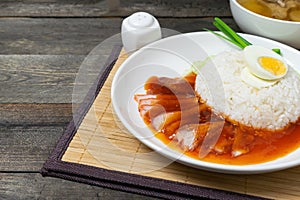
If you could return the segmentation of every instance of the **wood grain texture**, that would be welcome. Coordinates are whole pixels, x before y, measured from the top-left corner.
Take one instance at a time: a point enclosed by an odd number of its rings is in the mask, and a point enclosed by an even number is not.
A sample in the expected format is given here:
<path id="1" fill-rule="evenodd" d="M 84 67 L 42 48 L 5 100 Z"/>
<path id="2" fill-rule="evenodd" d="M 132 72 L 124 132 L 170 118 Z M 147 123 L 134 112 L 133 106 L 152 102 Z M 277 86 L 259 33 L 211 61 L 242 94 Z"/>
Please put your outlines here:
<path id="1" fill-rule="evenodd" d="M 67 124 L 72 118 L 73 108 L 75 111 L 75 105 L 69 104 L 0 104 L 0 127 L 9 127 L 22 126 L 26 127 L 31 126 L 66 126 Z"/>
<path id="2" fill-rule="evenodd" d="M 0 54 L 6 55 L 16 54 L 27 55 L 31 54 L 42 55 L 86 55 L 96 46 L 108 40 L 113 36 L 120 33 L 122 18 L 16 18 L 0 18 Z M 188 32 L 201 31 L 205 28 L 215 29 L 212 24 L 212 17 L 205 18 L 158 18 L 159 21 L 162 28 L 171 29 L 183 33 Z M 231 17 L 224 20 L 236 30 L 239 30 Z"/>
<path id="3" fill-rule="evenodd" d="M 158 19 L 160 23 L 161 27 L 174 30 L 183 33 L 194 32 L 201 31 L 205 28 L 213 30 L 216 30 L 212 23 L 213 21 L 213 17 L 206 17 L 202 18 L 176 18 L 178 19 L 170 18 L 158 18 Z M 240 29 L 232 18 L 221 18 L 231 27 L 236 31 L 240 31 Z"/>
<path id="4" fill-rule="evenodd" d="M 88 185 L 49 177 L 43 177 L 39 174 L 33 173 L 0 173 L 0 179 L 1 183 L 0 188 L 0 199 L 66 199 L 79 200 L 83 199 L 100 200 L 124 199 L 139 200 L 145 200 L 158 199 L 139 195 L 117 191 Z"/>
<path id="5" fill-rule="evenodd" d="M 26 126 L 4 127 L 0 127 L 0 139 L 1 143 L 0 150 L 0 158 L 1 162 L 0 169 L 1 172 L 16 172 L 21 171 L 39 172 L 43 164 L 50 154 L 54 148 L 56 144 L 64 129 L 64 126 L 54 125 L 56 126 Z"/>
<path id="6" fill-rule="evenodd" d="M 72 104 L 0 104 L 0 161 L 1 159 L 0 171 L 33 171 L 38 172 L 56 144 L 64 129 L 72 118 Z"/>
<path id="7" fill-rule="evenodd" d="M 179 0 L 126 0 L 120 1 L 119 9 L 109 10 L 109 6 L 105 0 L 96 0 L 74 1 L 67 0 L 57 1 L 59 0 L 37 1 L 32 0 L 26 1 L 25 0 L 19 1 L 10 1 L 1 2 L 0 12 L 0 16 L 11 17 L 20 16 L 49 17 L 75 17 L 73 16 L 82 17 L 98 17 L 127 16 L 134 12 L 141 11 L 145 11 L 153 14 L 159 17 L 187 17 L 210 16 L 229 16 L 231 15 L 228 2 L 227 0 L 187 0 L 183 1 Z"/>
<path id="8" fill-rule="evenodd" d="M 0 92 L 0 103 L 72 103 L 72 101 L 74 90 L 74 86 L 79 84 L 82 86 L 90 87 L 99 73 L 107 58 L 108 57 L 104 54 L 98 57 L 94 62 L 92 58 L 88 62 L 84 62 L 86 56 L 74 55 L 0 55 L 0 85 L 1 83 Z M 86 96 L 86 90 L 82 91 L 76 90 L 77 95 Z M 79 74 L 85 79 L 79 80 Z M 80 68 L 84 68 L 80 72 Z"/>
<path id="9" fill-rule="evenodd" d="M 97 45 L 111 36 L 120 32 L 121 18 L 79 18 L 81 19 L 73 18 L 64 18 L 60 19 L 54 18 L 47 19 L 37 18 L 2 18 L 0 21 L 0 54 L 21 54 L 26 55 L 26 54 L 49 55 L 86 55 Z"/>
<path id="10" fill-rule="evenodd" d="M 1 85 L 0 90 L 1 94 L 0 99 L 1 104 L 2 103 L 68 103 L 72 102 L 72 93 L 77 71 L 84 57 L 76 56 L 49 56 L 15 55 L 9 56 L 0 56 L 1 67 L 0 65 L 1 78 L 0 81 Z"/>

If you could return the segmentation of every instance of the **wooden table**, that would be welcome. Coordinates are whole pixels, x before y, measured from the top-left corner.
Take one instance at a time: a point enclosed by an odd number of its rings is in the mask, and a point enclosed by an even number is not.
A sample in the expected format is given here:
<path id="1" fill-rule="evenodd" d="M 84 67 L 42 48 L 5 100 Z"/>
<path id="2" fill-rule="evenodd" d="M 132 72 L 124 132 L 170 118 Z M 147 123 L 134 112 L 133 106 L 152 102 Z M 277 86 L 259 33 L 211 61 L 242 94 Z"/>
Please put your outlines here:
<path id="1" fill-rule="evenodd" d="M 109 4 L 103 0 L 84 0 L 80 1 L 62 0 L 5 0 L 0 3 L 0 117 L 0 199 L 50 199 L 55 198 L 80 199 L 84 197 L 94 199 L 152 199 L 143 196 L 96 187 L 55 178 L 45 178 L 40 175 L 39 171 L 72 117 L 72 95 L 75 79 L 80 66 L 87 54 L 96 46 L 104 40 L 120 32 L 121 21 L 135 11 L 147 11 L 157 17 L 162 27 L 182 32 L 198 31 L 205 27 L 213 29 L 211 22 L 214 16 L 222 17 L 238 31 L 236 26 L 231 17 L 228 1 L 220 0 L 175 0 L 134 0 L 120 1 L 114 0 Z M 109 52 L 110 48 L 103 51 Z"/>

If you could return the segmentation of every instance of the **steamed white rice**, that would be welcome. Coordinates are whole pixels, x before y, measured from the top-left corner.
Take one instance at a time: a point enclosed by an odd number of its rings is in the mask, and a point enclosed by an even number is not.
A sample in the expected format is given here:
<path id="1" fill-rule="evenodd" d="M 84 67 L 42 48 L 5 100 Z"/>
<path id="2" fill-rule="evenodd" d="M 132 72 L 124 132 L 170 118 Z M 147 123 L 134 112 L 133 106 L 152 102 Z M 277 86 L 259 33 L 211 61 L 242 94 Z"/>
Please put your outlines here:
<path id="1" fill-rule="evenodd" d="M 300 115 L 300 82 L 299 75 L 290 66 L 287 75 L 274 85 L 266 88 L 257 89 L 243 82 L 241 78 L 241 72 L 246 66 L 246 61 L 245 61 L 242 53 L 238 51 L 239 52 L 225 52 L 220 54 L 213 58 L 211 63 L 205 65 L 198 74 L 196 80 L 196 91 L 202 99 L 218 113 L 222 114 L 231 119 L 239 122 L 245 125 L 252 126 L 258 128 L 265 128 L 273 130 L 283 128 L 289 124 L 297 121 Z"/>

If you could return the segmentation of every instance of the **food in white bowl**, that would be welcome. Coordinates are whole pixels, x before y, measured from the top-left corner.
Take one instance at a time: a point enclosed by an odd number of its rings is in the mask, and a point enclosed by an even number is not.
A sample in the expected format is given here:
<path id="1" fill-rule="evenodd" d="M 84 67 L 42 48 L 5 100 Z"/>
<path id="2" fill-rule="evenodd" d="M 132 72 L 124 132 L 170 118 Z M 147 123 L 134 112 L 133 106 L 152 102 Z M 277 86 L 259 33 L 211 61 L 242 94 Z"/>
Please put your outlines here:
<path id="1" fill-rule="evenodd" d="M 138 109 L 143 120 L 160 140 L 167 144 L 171 143 L 173 148 L 186 154 L 196 159 L 225 164 L 254 164 L 269 161 L 280 157 L 298 148 L 300 140 L 299 134 L 300 128 L 297 124 L 300 118 L 300 81 L 298 72 L 291 69 L 274 84 L 258 88 L 250 85 L 242 79 L 242 71 L 248 67 L 247 54 L 251 57 L 251 52 L 235 51 L 231 52 L 223 52 L 211 58 L 208 63 L 197 68 L 198 76 L 194 72 L 183 77 L 150 77 L 144 84 L 145 94 L 136 94 L 135 99 L 138 103 Z M 216 79 L 205 78 L 211 76 L 210 61 L 215 66 L 221 79 L 221 84 L 224 91 L 224 98 L 217 98 L 215 93 L 220 85 Z M 286 143 L 290 143 L 287 149 Z"/>
<path id="2" fill-rule="evenodd" d="M 300 22 L 300 1 L 298 0 L 237 0 L 238 3 L 247 9 L 261 15 L 272 18 L 276 19 Z"/>
<path id="3" fill-rule="evenodd" d="M 115 76 L 112 86 L 112 104 L 117 115 L 128 130 L 143 143 L 160 154 L 177 161 L 197 168 L 226 173 L 240 173 L 247 174 L 268 172 L 280 170 L 300 164 L 299 156 L 300 152 L 300 126 L 299 121 L 290 120 L 274 127 L 262 128 L 252 128 L 244 122 L 238 125 L 232 117 L 221 115 L 222 111 L 214 107 L 213 113 L 205 99 L 205 93 L 197 94 L 183 101 L 184 110 L 197 111 L 199 95 L 203 96 L 202 108 L 204 112 L 201 119 L 202 125 L 198 126 L 196 122 L 200 118 L 192 117 L 192 124 L 186 126 L 182 124 L 181 129 L 174 135 L 170 133 L 168 138 L 163 132 L 155 131 L 156 129 L 177 127 L 172 125 L 161 125 L 161 119 L 179 116 L 176 114 L 168 113 L 145 123 L 140 116 L 146 113 L 142 111 L 138 112 L 138 108 L 147 110 L 159 102 L 173 102 L 176 110 L 176 99 L 171 94 L 164 96 L 166 101 L 162 101 L 162 94 L 147 94 L 143 87 L 148 77 L 156 76 L 151 83 L 158 81 L 171 84 L 175 82 L 177 86 L 182 83 L 182 79 L 192 62 L 201 59 L 207 62 L 196 62 L 205 64 L 207 70 L 217 72 L 203 76 L 212 83 L 222 80 L 217 76 L 221 76 L 210 63 L 215 62 L 223 56 L 232 61 L 232 57 L 227 55 L 232 54 L 235 59 L 243 61 L 238 64 L 241 68 L 246 68 L 248 64 L 243 57 L 243 51 L 208 32 L 197 32 L 167 38 L 143 48 L 135 53 L 122 64 Z M 260 90 L 276 87 L 292 73 L 296 70 L 299 76 L 299 51 L 280 43 L 255 36 L 240 34 L 254 45 L 258 45 L 270 49 L 275 47 L 280 49 L 283 56 L 289 67 L 287 73 L 275 85 L 264 87 Z M 219 142 L 209 145 L 210 139 L 219 137 L 206 137 L 203 141 L 200 133 L 208 133 L 204 130 L 210 129 L 214 133 L 220 133 L 224 128 L 228 133 L 229 142 L 223 143 L 225 135 L 221 133 Z M 258 90 L 242 80 L 240 71 L 235 78 L 239 79 L 238 84 L 232 83 L 232 87 L 239 88 L 240 83 L 256 92 Z M 235 133 L 231 131 L 232 127 L 246 128 L 251 134 Z M 282 90 L 277 99 L 288 104 L 285 98 L 279 99 L 291 90 Z M 250 98 L 255 108 L 269 108 L 257 106 L 256 101 L 260 102 L 260 98 Z M 199 155 L 199 142 L 209 151 Z M 223 94 L 218 92 L 222 90 L 210 90 L 217 97 L 225 98 Z M 195 88 L 190 86 L 180 91 L 187 92 L 191 91 L 195 93 Z M 235 112 L 243 112 L 243 109 L 235 103 Z M 137 101 L 145 99 L 138 103 L 132 100 L 135 94 L 141 94 L 136 96 Z M 156 111 L 161 112 L 164 107 L 159 105 Z M 247 113 L 252 117 L 257 117 L 256 113 Z M 259 94 L 269 96 L 269 94 L 261 92 Z M 216 120 L 204 121 L 209 118 Z M 227 68 L 232 71 L 237 68 Z M 237 97 L 234 101 L 243 99 Z M 198 135 L 199 140 L 193 140 Z M 222 148 L 228 145 L 232 148 Z M 153 123 L 153 127 L 146 126 Z M 233 140 L 235 144 L 229 145 Z M 149 117 L 155 117 L 155 113 Z M 243 144 L 237 141 L 247 142 Z M 187 134 L 191 137 L 183 136 Z M 206 56 L 210 59 L 205 60 Z M 291 108 L 292 112 L 296 110 Z"/>
<path id="4" fill-rule="evenodd" d="M 299 2 L 298 0 L 293 0 L 286 1 L 282 0 L 271 2 L 271 4 L 269 0 L 250 0 L 250 5 L 252 1 L 267 2 L 272 5 L 266 8 L 265 8 L 263 3 L 257 4 L 260 6 L 252 6 L 246 5 L 245 7 L 238 2 L 243 0 L 230 0 L 230 6 L 232 14 L 235 20 L 238 25 L 243 31 L 248 33 L 266 37 L 285 43 L 296 48 L 300 48 L 300 41 L 299 37 L 300 33 L 300 22 L 298 18 L 300 14 L 300 7 L 298 6 Z M 292 3 L 297 4 L 289 9 L 288 10 L 288 6 L 291 6 Z M 281 8 L 283 9 L 276 9 Z"/>

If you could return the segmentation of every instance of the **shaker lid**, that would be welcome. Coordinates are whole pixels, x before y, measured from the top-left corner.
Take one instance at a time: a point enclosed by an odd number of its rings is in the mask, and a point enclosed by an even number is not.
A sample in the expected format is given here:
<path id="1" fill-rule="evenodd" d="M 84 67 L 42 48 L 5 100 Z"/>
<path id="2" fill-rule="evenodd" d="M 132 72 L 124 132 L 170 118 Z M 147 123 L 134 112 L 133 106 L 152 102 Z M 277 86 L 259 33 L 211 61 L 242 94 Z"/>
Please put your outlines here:
<path id="1" fill-rule="evenodd" d="M 138 28 L 142 28 L 151 26 L 154 22 L 153 16 L 145 12 L 138 12 L 133 14 L 128 18 L 128 20 L 129 24 L 134 27 Z"/>

